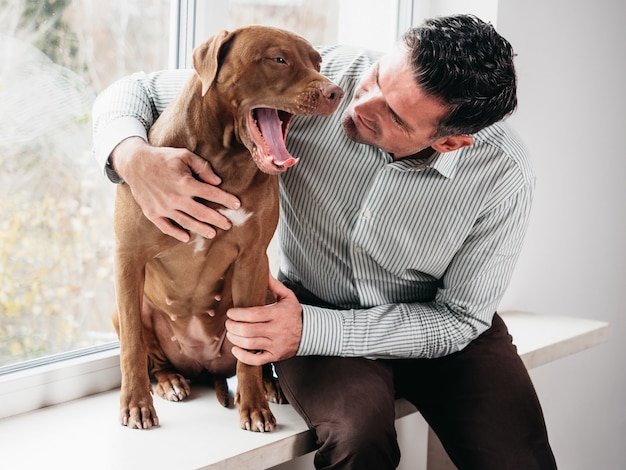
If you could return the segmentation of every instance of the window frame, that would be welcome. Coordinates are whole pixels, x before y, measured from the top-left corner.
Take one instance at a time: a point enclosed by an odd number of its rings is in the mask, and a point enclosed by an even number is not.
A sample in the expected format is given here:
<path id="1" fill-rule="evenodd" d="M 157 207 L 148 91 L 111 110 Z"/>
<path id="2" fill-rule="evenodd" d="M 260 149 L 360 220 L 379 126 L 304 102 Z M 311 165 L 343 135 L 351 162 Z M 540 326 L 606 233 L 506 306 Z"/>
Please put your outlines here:
<path id="1" fill-rule="evenodd" d="M 95 394 L 120 387 L 121 382 L 119 344 L 110 343 L 102 346 L 71 351 L 67 353 L 33 361 L 26 361 L 15 366 L 6 367 L 0 370 L 0 419 Z"/>

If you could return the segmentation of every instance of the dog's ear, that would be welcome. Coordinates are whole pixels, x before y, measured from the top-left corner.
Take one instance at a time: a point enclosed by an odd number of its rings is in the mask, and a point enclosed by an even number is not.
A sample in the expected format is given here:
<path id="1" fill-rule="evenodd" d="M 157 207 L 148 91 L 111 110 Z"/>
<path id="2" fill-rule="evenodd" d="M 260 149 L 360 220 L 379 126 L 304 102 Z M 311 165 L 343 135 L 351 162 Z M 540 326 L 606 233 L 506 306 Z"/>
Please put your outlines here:
<path id="1" fill-rule="evenodd" d="M 216 77 L 221 63 L 221 57 L 220 52 L 225 44 L 228 43 L 233 34 L 227 31 L 224 30 L 217 33 L 195 48 L 192 55 L 194 68 L 200 79 L 202 84 L 202 96 L 205 95 Z"/>

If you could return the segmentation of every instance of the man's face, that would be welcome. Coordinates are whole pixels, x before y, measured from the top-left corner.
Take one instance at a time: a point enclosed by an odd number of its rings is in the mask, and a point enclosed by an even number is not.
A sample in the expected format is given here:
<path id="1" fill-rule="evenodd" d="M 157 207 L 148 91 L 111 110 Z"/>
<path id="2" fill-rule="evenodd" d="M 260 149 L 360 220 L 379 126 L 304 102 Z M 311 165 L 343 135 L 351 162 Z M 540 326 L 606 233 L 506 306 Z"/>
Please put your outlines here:
<path id="1" fill-rule="evenodd" d="M 435 141 L 433 137 L 440 119 L 444 116 L 447 110 L 445 104 L 439 100 L 426 95 L 417 84 L 410 66 L 407 51 L 399 45 L 390 53 L 384 56 L 368 70 L 362 78 L 342 118 L 342 125 L 348 137 L 358 142 L 376 146 L 389 153 L 396 159 L 412 155 L 431 146 Z"/>

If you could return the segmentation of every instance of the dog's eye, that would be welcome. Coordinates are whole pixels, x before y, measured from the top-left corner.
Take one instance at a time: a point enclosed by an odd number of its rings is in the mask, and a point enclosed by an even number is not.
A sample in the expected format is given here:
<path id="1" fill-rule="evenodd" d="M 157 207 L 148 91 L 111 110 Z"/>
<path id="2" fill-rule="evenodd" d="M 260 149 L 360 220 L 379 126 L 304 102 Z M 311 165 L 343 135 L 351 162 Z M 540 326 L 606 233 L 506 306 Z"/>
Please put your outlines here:
<path id="1" fill-rule="evenodd" d="M 280 64 L 287 64 L 286 60 L 282 57 L 276 57 L 275 56 L 274 61 Z"/>

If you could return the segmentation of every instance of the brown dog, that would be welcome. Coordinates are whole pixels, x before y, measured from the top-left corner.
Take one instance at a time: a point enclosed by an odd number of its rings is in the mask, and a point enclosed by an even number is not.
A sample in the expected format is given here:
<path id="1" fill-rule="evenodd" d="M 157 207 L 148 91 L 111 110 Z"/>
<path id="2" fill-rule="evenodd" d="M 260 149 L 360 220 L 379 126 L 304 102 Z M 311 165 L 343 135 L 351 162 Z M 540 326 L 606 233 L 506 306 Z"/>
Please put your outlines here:
<path id="1" fill-rule="evenodd" d="M 223 181 L 222 188 L 240 198 L 242 206 L 237 212 L 221 211 L 233 221 L 233 227 L 210 240 L 193 234 L 190 243 L 182 243 L 162 233 L 145 217 L 126 184 L 118 186 L 115 209 L 117 313 L 114 322 L 120 338 L 122 379 L 120 421 L 129 427 L 148 428 L 159 424 L 152 400 L 149 372 L 157 381 L 157 394 L 176 402 L 190 395 L 187 380 L 214 379 L 219 401 L 226 406 L 229 397 L 225 378 L 237 374 L 238 384 L 235 401 L 239 406 L 241 428 L 262 432 L 273 429 L 276 421 L 268 405 L 262 368 L 238 363 L 232 355 L 225 328 L 226 311 L 233 306 L 242 307 L 266 304 L 269 272 L 266 250 L 278 223 L 278 174 L 297 162 L 284 148 L 284 139 L 293 114 L 328 115 L 334 111 L 343 95 L 342 90 L 319 73 L 320 55 L 301 37 L 279 29 L 255 26 L 217 34 L 194 50 L 193 60 L 196 73 L 153 126 L 149 138 L 152 145 L 186 148 L 207 159 Z M 269 399 L 277 399 L 279 390 L 269 387 Z"/>

